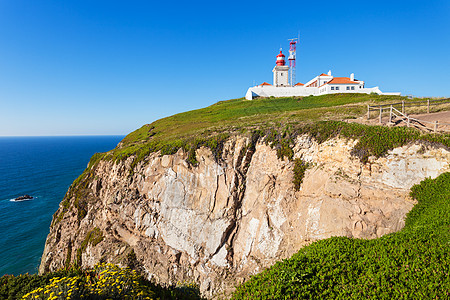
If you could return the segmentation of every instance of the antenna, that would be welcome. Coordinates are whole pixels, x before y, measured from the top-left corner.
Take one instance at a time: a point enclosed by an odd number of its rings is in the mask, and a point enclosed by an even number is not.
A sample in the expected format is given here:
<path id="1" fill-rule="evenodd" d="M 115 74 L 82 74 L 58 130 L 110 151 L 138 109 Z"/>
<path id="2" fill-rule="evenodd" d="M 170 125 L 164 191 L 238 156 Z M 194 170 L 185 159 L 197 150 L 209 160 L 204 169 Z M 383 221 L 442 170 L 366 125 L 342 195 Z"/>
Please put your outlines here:
<path id="1" fill-rule="evenodd" d="M 290 41 L 289 56 L 288 58 L 289 62 L 290 81 L 290 85 L 293 86 L 295 85 L 296 69 L 296 44 L 297 44 L 299 40 L 299 36 L 298 38 L 288 39 Z"/>

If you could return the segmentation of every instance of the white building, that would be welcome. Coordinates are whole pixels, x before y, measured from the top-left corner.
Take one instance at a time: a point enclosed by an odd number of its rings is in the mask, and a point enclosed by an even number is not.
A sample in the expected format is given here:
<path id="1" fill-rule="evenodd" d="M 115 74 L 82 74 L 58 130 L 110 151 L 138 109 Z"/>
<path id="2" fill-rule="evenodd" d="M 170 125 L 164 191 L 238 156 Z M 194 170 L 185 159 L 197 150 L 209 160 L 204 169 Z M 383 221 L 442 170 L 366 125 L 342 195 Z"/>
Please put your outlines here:
<path id="1" fill-rule="evenodd" d="M 293 86 L 289 85 L 288 75 L 289 73 L 289 67 L 285 65 L 285 58 L 281 50 L 277 57 L 276 65 L 273 70 L 273 85 L 265 83 L 249 88 L 245 96 L 248 101 L 258 97 L 278 97 L 301 96 L 320 95 L 338 93 L 364 93 L 368 94 L 373 93 L 387 95 L 400 95 L 400 93 L 382 93 L 379 87 L 367 88 L 366 89 L 364 81 L 356 80 L 353 73 L 348 77 L 333 77 L 330 70 L 327 74 L 322 73 L 304 84 L 298 83 Z"/>
<path id="2" fill-rule="evenodd" d="M 273 85 L 277 87 L 285 87 L 289 86 L 289 66 L 285 66 L 285 55 L 283 55 L 281 49 L 280 52 L 277 56 L 276 65 L 272 71 L 273 73 Z"/>

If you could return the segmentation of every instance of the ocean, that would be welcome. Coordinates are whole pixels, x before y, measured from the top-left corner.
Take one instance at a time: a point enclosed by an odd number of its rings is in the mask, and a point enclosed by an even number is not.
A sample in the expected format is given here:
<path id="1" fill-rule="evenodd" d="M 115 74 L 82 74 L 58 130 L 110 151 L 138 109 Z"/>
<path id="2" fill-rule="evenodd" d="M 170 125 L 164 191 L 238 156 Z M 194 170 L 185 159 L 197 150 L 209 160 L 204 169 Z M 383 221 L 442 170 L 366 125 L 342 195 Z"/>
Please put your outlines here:
<path id="1" fill-rule="evenodd" d="M 0 137 L 0 275 L 9 274 L 37 273 L 46 238 L 53 215 L 71 183 L 81 174 L 86 167 L 91 156 L 97 152 L 103 152 L 113 149 L 124 136 L 72 136 L 70 137 Z M 26 194 L 32 195 L 35 199 L 19 202 L 11 201 L 15 198 Z"/>

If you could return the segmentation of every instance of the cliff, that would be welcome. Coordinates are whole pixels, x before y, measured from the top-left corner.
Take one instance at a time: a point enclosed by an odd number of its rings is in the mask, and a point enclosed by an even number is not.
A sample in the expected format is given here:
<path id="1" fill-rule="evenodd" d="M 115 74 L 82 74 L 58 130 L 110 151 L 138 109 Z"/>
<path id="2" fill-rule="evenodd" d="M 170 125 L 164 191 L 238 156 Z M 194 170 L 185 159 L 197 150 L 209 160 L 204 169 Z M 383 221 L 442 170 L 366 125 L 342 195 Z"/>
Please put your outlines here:
<path id="1" fill-rule="evenodd" d="M 199 284 L 201 292 L 208 297 L 230 292 L 234 286 L 279 260 L 290 256 L 304 246 L 316 240 L 336 236 L 343 236 L 372 239 L 402 229 L 405 215 L 415 204 L 408 196 L 410 187 L 428 177 L 436 178 L 441 173 L 449 171 L 450 153 L 447 148 L 419 141 L 392 148 L 385 156 L 369 156 L 362 160 L 355 156 L 354 150 L 359 140 L 336 136 L 323 141 L 306 134 L 297 135 L 291 144 L 293 160 L 282 158 L 267 138 L 253 138 L 244 134 L 235 134 L 226 139 L 220 151 L 213 152 L 207 147 L 194 148 L 196 164 L 189 163 L 192 153 L 181 147 L 175 154 L 161 155 L 161 151 L 150 152 L 139 160 L 135 154 L 120 160 L 94 158 L 85 173 L 72 185 L 54 216 L 40 266 L 40 272 L 53 271 L 73 263 L 89 268 L 101 260 L 139 268 L 156 281 L 169 284 L 180 282 L 195 282 Z M 295 187 L 295 157 L 308 165 L 299 191 Z"/>

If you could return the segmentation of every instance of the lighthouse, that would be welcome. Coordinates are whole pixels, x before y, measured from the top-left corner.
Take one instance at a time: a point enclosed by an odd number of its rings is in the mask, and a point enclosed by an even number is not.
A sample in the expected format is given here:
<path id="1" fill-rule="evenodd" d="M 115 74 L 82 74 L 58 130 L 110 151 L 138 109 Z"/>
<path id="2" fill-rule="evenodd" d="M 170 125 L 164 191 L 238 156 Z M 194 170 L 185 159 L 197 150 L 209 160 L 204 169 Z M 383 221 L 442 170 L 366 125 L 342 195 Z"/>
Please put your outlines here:
<path id="1" fill-rule="evenodd" d="M 283 54 L 281 49 L 280 48 L 280 53 L 277 55 L 276 60 L 276 65 L 273 70 L 273 85 L 277 87 L 284 86 L 289 86 L 289 66 L 285 66 L 285 55 Z"/>
<path id="2" fill-rule="evenodd" d="M 303 84 L 299 82 L 295 84 L 296 50 L 298 43 L 298 38 L 290 39 L 289 58 L 288 56 L 289 66 L 286 65 L 286 58 L 281 49 L 276 57 L 276 64 L 272 71 L 273 73 L 273 85 L 265 82 L 255 86 L 248 88 L 245 97 L 248 101 L 256 98 L 279 97 L 301 97 L 331 94 L 352 93 L 363 93 L 368 94 L 375 93 L 381 95 L 402 95 L 399 93 L 383 93 L 378 87 L 366 88 L 364 81 L 355 79 L 353 72 L 349 77 L 333 77 L 330 70 L 328 74 L 322 73 Z"/>

